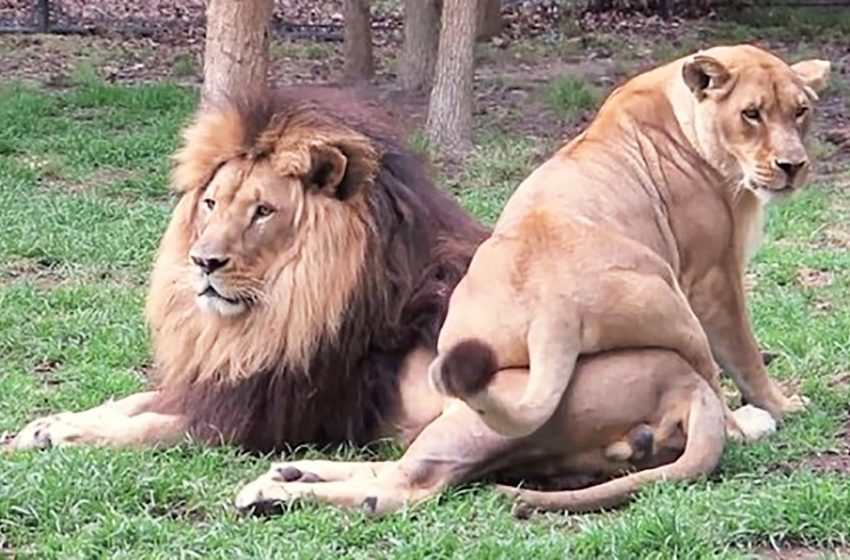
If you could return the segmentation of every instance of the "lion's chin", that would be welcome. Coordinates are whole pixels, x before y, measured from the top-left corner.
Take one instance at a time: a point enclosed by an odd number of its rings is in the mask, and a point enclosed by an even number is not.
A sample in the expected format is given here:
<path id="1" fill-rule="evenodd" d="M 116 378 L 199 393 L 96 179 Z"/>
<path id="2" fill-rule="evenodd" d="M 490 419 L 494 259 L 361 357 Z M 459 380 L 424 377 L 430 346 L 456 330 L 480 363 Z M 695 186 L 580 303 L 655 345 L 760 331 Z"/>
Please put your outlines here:
<path id="1" fill-rule="evenodd" d="M 196 296 L 196 302 L 200 309 L 205 312 L 212 313 L 227 317 L 233 317 L 244 313 L 247 309 L 247 304 L 243 301 L 228 300 L 212 294 L 203 293 Z"/>

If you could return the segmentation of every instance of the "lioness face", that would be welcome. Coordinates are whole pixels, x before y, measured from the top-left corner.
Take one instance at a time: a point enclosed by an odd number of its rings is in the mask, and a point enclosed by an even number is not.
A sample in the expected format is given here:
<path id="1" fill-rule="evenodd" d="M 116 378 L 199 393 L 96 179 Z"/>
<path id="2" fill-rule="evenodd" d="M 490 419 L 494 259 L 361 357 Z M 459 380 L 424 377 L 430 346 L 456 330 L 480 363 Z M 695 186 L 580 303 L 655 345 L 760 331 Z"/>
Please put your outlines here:
<path id="1" fill-rule="evenodd" d="M 196 301 L 202 309 L 226 316 L 239 315 L 264 298 L 264 281 L 275 258 L 291 244 L 295 231 L 303 187 L 299 179 L 276 174 L 267 160 L 254 161 L 235 159 L 222 166 L 207 187 L 198 193 L 194 224 L 196 239 L 188 254 L 191 270 L 191 284 L 196 294 Z"/>
<path id="2" fill-rule="evenodd" d="M 683 77 L 697 100 L 695 119 L 699 140 L 706 154 L 722 171 L 767 202 L 789 195 L 802 185 L 811 167 L 804 141 L 811 121 L 816 94 L 826 83 L 829 70 L 829 62 L 817 60 L 806 61 L 790 66 L 771 54 L 751 46 L 714 48 L 690 58 L 683 66 Z"/>

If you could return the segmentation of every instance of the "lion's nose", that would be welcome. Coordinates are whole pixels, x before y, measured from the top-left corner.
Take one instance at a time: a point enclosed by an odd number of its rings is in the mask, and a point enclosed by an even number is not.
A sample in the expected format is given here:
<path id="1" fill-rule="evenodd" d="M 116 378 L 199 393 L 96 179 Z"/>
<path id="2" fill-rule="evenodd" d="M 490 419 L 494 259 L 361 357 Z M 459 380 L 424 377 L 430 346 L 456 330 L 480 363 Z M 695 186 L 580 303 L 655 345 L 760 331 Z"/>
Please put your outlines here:
<path id="1" fill-rule="evenodd" d="M 192 255 L 191 260 L 201 269 L 206 273 L 210 274 L 223 267 L 229 262 L 229 259 L 225 257 L 204 257 Z"/>
<path id="2" fill-rule="evenodd" d="M 790 161 L 776 160 L 775 165 L 780 169 L 787 175 L 789 179 L 793 179 L 804 166 L 807 162 L 806 160 L 794 161 Z"/>

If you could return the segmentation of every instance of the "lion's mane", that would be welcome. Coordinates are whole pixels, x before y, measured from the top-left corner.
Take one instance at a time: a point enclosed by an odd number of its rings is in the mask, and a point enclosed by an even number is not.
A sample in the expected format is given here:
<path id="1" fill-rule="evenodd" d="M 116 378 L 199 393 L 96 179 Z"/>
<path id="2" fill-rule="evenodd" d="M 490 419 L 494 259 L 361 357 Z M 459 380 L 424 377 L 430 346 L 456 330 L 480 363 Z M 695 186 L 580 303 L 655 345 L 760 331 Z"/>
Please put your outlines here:
<path id="1" fill-rule="evenodd" d="M 402 361 L 418 345 L 434 349 L 452 290 L 465 272 L 474 250 L 487 234 L 449 198 L 431 183 L 424 165 L 399 136 L 399 127 L 385 109 L 352 92 L 321 88 L 290 88 L 253 102 L 240 101 L 200 110 L 184 133 L 184 143 L 175 156 L 173 183 L 181 195 L 155 261 L 146 311 L 152 337 L 156 377 L 163 411 L 187 414 L 193 433 L 201 439 L 234 442 L 249 450 L 266 451 L 299 444 L 367 443 L 396 408 L 398 375 Z M 364 195 L 345 200 L 303 195 L 299 209 L 304 225 L 292 251 L 275 256 L 286 263 L 263 308 L 235 321 L 214 320 L 197 309 L 192 291 L 182 287 L 179 275 L 184 270 L 194 233 L 193 218 L 199 194 L 224 162 L 237 157 L 268 157 L 279 172 L 299 175 L 302 156 L 327 143 L 339 147 L 349 160 L 342 189 L 363 189 Z"/>

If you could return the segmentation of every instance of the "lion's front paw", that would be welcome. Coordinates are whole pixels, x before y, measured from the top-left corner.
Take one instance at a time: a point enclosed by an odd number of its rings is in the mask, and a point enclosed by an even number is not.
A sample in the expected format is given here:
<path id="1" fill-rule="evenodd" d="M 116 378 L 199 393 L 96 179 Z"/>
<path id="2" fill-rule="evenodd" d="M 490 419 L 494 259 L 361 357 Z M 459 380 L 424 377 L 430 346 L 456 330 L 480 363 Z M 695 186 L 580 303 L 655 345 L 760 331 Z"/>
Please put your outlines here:
<path id="1" fill-rule="evenodd" d="M 79 431 L 72 421 L 73 413 L 62 413 L 37 419 L 27 425 L 8 443 L 8 447 L 13 450 L 45 449 L 55 446 L 73 445 L 79 438 Z"/>
<path id="2" fill-rule="evenodd" d="M 282 513 L 290 506 L 294 505 L 300 496 L 300 492 L 290 491 L 286 488 L 291 485 L 272 475 L 270 471 L 242 487 L 237 493 L 234 502 L 236 507 L 240 512 L 248 514 L 273 515 Z"/>

